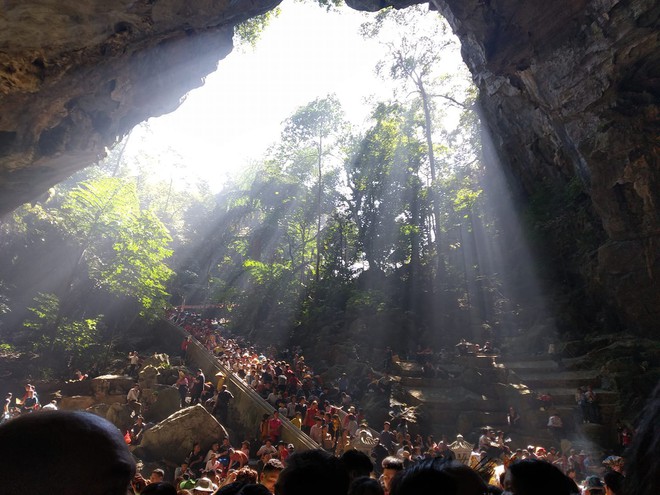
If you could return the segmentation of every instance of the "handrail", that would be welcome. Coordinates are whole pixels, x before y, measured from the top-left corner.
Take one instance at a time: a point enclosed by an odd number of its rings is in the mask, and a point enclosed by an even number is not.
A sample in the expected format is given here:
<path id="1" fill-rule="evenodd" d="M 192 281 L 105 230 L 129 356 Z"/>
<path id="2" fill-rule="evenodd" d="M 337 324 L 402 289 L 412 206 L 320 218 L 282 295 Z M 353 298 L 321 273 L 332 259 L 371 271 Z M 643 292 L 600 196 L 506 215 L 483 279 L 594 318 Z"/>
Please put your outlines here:
<path id="1" fill-rule="evenodd" d="M 225 382 L 232 393 L 239 398 L 247 398 L 260 413 L 272 413 L 275 409 L 271 404 L 260 396 L 253 388 L 249 386 L 231 370 L 222 364 L 212 352 L 207 349 L 196 339 L 192 339 L 190 342 L 196 349 L 197 353 L 191 353 L 191 359 L 196 355 L 203 356 L 207 362 L 203 363 L 197 362 L 196 365 L 200 368 L 207 370 L 212 367 L 215 372 L 222 372 L 225 377 Z M 280 418 L 282 421 L 282 440 L 288 443 L 292 443 L 297 450 L 302 450 L 317 449 L 321 447 L 301 430 L 292 424 L 288 418 Z M 164 318 L 161 320 L 166 322 L 170 328 L 174 329 L 180 334 L 182 338 L 186 338 L 189 334 L 183 329 L 169 320 Z M 251 425 L 253 429 L 257 427 L 257 423 Z M 248 430 L 250 425 L 243 424 Z M 249 422 L 249 417 L 242 418 Z"/>

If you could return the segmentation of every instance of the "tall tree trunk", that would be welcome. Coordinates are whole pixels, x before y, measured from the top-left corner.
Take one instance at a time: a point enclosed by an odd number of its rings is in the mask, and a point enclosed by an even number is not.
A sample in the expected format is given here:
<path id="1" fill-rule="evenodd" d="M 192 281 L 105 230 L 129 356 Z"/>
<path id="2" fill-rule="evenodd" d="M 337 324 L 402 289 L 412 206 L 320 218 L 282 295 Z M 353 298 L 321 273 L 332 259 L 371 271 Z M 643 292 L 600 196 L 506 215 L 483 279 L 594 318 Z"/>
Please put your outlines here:
<path id="1" fill-rule="evenodd" d="M 428 157 L 432 183 L 431 186 L 431 196 L 433 208 L 434 222 L 434 232 L 436 248 L 437 266 L 436 279 L 441 281 L 446 279 L 446 268 L 441 246 L 440 223 L 441 216 L 438 198 L 436 193 L 437 181 L 437 171 L 432 139 L 433 129 L 431 110 L 430 98 L 426 91 L 425 87 L 422 80 L 418 78 L 415 81 L 421 96 L 425 120 L 424 131 L 428 149 Z"/>
<path id="2" fill-rule="evenodd" d="M 323 146 L 322 135 L 319 136 L 318 151 L 318 188 L 317 207 L 318 205 L 317 223 L 316 252 L 315 281 L 318 286 L 320 279 L 320 268 L 321 246 L 321 227 L 322 205 L 322 156 Z"/>

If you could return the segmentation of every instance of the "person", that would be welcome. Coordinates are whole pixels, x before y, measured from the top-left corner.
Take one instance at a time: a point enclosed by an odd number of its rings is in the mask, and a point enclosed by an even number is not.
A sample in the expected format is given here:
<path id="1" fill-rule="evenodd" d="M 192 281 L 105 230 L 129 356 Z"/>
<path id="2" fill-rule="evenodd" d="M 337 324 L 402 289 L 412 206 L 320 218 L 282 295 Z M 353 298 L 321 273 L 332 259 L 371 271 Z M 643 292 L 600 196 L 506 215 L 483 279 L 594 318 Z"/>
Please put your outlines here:
<path id="1" fill-rule="evenodd" d="M 139 402 L 140 394 L 140 388 L 138 383 L 135 383 L 132 387 L 127 394 L 127 402 L 130 408 L 132 409 L 131 416 L 132 417 L 140 415 L 141 411 L 141 406 L 143 405 Z"/>
<path id="2" fill-rule="evenodd" d="M 371 478 L 367 476 L 363 476 L 355 479 L 351 483 L 349 487 L 348 495 L 385 495 L 381 484 L 378 480 Z"/>
<path id="3" fill-rule="evenodd" d="M 78 411 L 48 411 L 24 415 L 6 422 L 0 425 L 0 445 L 12 447 L 0 449 L 0 477 L 3 495 L 62 493 L 66 491 L 67 495 L 125 495 L 128 487 L 135 474 L 135 462 L 125 443 L 123 436 L 113 424 L 94 414 Z M 35 470 L 35 449 L 38 449 L 40 458 L 48 459 Z"/>
<path id="4" fill-rule="evenodd" d="M 277 453 L 277 449 L 273 446 L 271 441 L 270 439 L 266 439 L 265 443 L 257 450 L 256 455 L 258 458 L 262 456 L 267 453 L 271 454 L 275 454 Z"/>
<path id="5" fill-rule="evenodd" d="M 275 495 L 308 495 L 312 493 L 316 495 L 335 495 L 347 493 L 349 484 L 349 478 L 345 467 L 339 460 L 329 453 L 321 449 L 315 449 L 292 454 L 288 459 L 287 466 L 281 471 L 275 486 Z"/>
<path id="6" fill-rule="evenodd" d="M 171 484 L 166 482 L 161 481 L 159 482 L 149 483 L 142 489 L 138 493 L 141 495 L 177 495 L 177 491 L 175 487 Z"/>
<path id="7" fill-rule="evenodd" d="M 268 435 L 272 443 L 276 444 L 279 439 L 281 434 L 282 422 L 279 418 L 279 412 L 276 410 L 274 410 L 272 416 L 268 421 Z"/>
<path id="8" fill-rule="evenodd" d="M 129 435 L 131 440 L 130 445 L 139 445 L 142 439 L 142 436 L 145 430 L 145 426 L 143 422 L 143 418 L 140 414 L 136 419 L 136 421 L 129 430 Z"/>
<path id="9" fill-rule="evenodd" d="M 391 495 L 430 495 L 438 493 L 445 495 L 482 495 L 487 493 L 487 487 L 476 472 L 466 466 L 459 463 L 443 461 L 437 458 L 429 458 L 421 461 L 394 478 L 391 484 Z"/>
<path id="10" fill-rule="evenodd" d="M 585 479 L 583 495 L 605 495 L 605 488 L 602 481 L 598 476 L 593 475 L 589 476 Z"/>
<path id="11" fill-rule="evenodd" d="M 205 381 L 205 377 L 202 369 L 198 369 L 196 373 L 190 393 L 191 395 L 191 400 L 190 404 L 192 405 L 196 404 L 200 401 L 202 394 L 204 390 Z"/>
<path id="12" fill-rule="evenodd" d="M 41 408 L 42 411 L 49 411 L 58 410 L 57 404 L 57 400 L 55 399 L 52 400 Z"/>
<path id="13" fill-rule="evenodd" d="M 180 370 L 179 369 L 177 381 L 176 380 L 175 385 L 179 393 L 180 399 L 180 407 L 182 408 L 186 406 L 186 399 L 188 394 L 189 388 L 189 384 L 188 379 L 184 371 Z"/>
<path id="14" fill-rule="evenodd" d="M 27 397 L 25 398 L 21 407 L 21 413 L 30 413 L 36 411 L 39 407 L 39 403 L 33 388 L 27 389 Z"/>
<path id="15" fill-rule="evenodd" d="M 379 443 L 385 447 L 390 454 L 394 453 L 396 437 L 392 431 L 390 431 L 390 426 L 391 426 L 389 421 L 385 421 L 383 424 L 383 429 L 379 436 Z"/>
<path id="16" fill-rule="evenodd" d="M 3 406 L 2 415 L 0 419 L 0 424 L 10 419 L 11 417 L 11 403 L 13 399 L 13 394 L 10 392 L 6 394 Z"/>
<path id="17" fill-rule="evenodd" d="M 507 421 L 509 428 L 514 429 L 518 428 L 519 426 L 520 420 L 520 416 L 513 406 L 508 407 L 507 417 Z"/>
<path id="18" fill-rule="evenodd" d="M 319 416 L 315 416 L 315 423 L 310 429 L 308 433 L 311 439 L 320 445 L 322 445 L 323 437 L 323 419 Z"/>
<path id="19" fill-rule="evenodd" d="M 239 469 L 243 467 L 248 464 L 249 460 L 248 456 L 241 450 L 230 449 L 229 456 L 229 469 Z"/>
<path id="20" fill-rule="evenodd" d="M 205 465 L 204 459 L 204 455 L 201 451 L 201 446 L 199 442 L 194 442 L 192 451 L 189 454 L 186 459 L 189 469 L 196 477 L 200 476 L 201 472 Z"/>
<path id="21" fill-rule="evenodd" d="M 349 474 L 349 481 L 352 481 L 360 477 L 369 477 L 373 469 L 373 464 L 368 455 L 363 452 L 356 450 L 348 450 L 341 455 L 340 460 Z"/>
<path id="22" fill-rule="evenodd" d="M 193 494 L 195 495 L 199 494 L 200 495 L 205 494 L 212 493 L 216 491 L 217 487 L 215 487 L 210 479 L 205 477 L 201 477 L 203 478 L 198 479 L 193 489 Z"/>
<path id="23" fill-rule="evenodd" d="M 555 466 L 544 461 L 533 459 L 523 459 L 510 464 L 505 474 L 504 483 L 504 489 L 514 495 L 571 495 L 580 492 L 575 482 L 565 475 Z"/>
<path id="24" fill-rule="evenodd" d="M 404 468 L 402 459 L 393 456 L 389 456 L 382 460 L 381 464 L 382 470 L 382 474 L 380 479 L 385 495 L 390 494 L 391 482 L 395 475 L 404 470 Z"/>
<path id="25" fill-rule="evenodd" d="M 603 475 L 603 480 L 605 487 L 605 495 L 624 495 L 624 484 L 625 478 L 621 473 L 614 471 L 608 471 Z"/>
<path id="26" fill-rule="evenodd" d="M 554 413 L 550 415 L 547 425 L 548 430 L 553 436 L 557 441 L 561 441 L 564 435 L 564 428 L 563 421 L 558 412 L 554 412 Z"/>
<path id="27" fill-rule="evenodd" d="M 157 468 L 152 471 L 152 472 L 150 476 L 149 481 L 150 484 L 155 483 L 159 483 L 163 481 L 164 479 L 165 474 L 163 469 Z"/>
<path id="28" fill-rule="evenodd" d="M 128 358 L 129 360 L 129 375 L 135 378 L 137 378 L 138 374 L 137 372 L 139 364 L 139 356 L 137 351 L 136 351 L 129 352 Z"/>
<path id="29" fill-rule="evenodd" d="M 215 402 L 212 413 L 218 420 L 223 426 L 227 421 L 227 417 L 228 413 L 229 403 L 234 397 L 232 393 L 227 389 L 227 385 L 222 385 L 221 389 L 218 393 Z"/>
<path id="30" fill-rule="evenodd" d="M 275 493 L 275 485 L 278 479 L 281 472 L 284 468 L 283 464 L 280 460 L 276 459 L 271 459 L 265 463 L 261 472 L 259 479 L 260 484 L 266 487 L 270 493 Z"/>
<path id="31" fill-rule="evenodd" d="M 185 362 L 185 360 L 187 355 L 187 351 L 192 339 L 192 336 L 188 335 L 182 342 L 180 347 L 181 353 L 180 355 L 183 362 Z"/>

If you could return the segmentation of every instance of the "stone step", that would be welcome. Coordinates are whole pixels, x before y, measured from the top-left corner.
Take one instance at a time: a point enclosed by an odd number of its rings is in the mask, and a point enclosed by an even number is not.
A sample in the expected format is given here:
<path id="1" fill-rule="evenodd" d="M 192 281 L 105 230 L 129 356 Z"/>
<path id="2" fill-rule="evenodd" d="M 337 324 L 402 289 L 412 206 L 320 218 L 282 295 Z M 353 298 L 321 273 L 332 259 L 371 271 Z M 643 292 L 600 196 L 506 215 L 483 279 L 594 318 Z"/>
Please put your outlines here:
<path id="1" fill-rule="evenodd" d="M 557 388 L 541 388 L 535 389 L 535 392 L 539 394 L 548 394 L 552 396 L 554 404 L 575 405 L 575 398 L 576 388 L 559 387 Z M 617 403 L 618 395 L 616 392 L 599 389 L 593 389 L 597 396 L 598 402 L 601 405 Z"/>
<path id="2" fill-rule="evenodd" d="M 503 363 L 504 367 L 516 371 L 518 374 L 522 371 L 547 371 L 560 370 L 559 366 L 557 362 L 552 360 L 539 360 L 535 361 L 515 361 Z"/>
<path id="3" fill-rule="evenodd" d="M 560 371 L 549 373 L 517 373 L 523 383 L 533 390 L 545 388 L 575 388 L 592 383 L 597 380 L 599 373 L 597 370 L 585 370 L 581 371 Z"/>

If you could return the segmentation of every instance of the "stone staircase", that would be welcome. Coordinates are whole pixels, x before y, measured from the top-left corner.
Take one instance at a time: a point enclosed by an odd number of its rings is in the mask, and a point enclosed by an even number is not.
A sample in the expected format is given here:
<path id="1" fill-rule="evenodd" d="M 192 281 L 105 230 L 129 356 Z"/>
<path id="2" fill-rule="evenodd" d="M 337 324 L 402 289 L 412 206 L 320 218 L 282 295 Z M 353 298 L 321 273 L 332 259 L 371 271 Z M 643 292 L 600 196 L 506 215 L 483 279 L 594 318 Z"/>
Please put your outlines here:
<path id="1" fill-rule="evenodd" d="M 530 419 L 533 425 L 539 428 L 545 428 L 549 411 L 557 411 L 562 418 L 570 436 L 591 438 L 602 441 L 604 436 L 611 432 L 617 416 L 616 405 L 619 395 L 614 391 L 600 388 L 601 381 L 598 370 L 588 369 L 578 369 L 584 363 L 582 358 L 563 359 L 559 362 L 549 359 L 547 354 L 533 357 L 526 356 L 524 360 L 513 358 L 502 360 L 500 364 L 510 371 L 511 379 L 523 384 L 533 391 L 536 396 L 545 395 L 550 396 L 552 400 L 547 407 L 533 411 Z M 580 413 L 575 400 L 576 388 L 591 385 L 597 396 L 600 410 L 601 420 L 601 425 L 586 425 L 582 423 Z"/>
<path id="2" fill-rule="evenodd" d="M 424 377 L 421 364 L 408 361 L 398 361 L 394 371 L 398 383 L 393 398 L 409 405 L 416 405 L 420 414 L 420 429 L 438 438 L 442 435 L 452 438 L 460 432 L 470 441 L 476 441 L 481 427 L 488 426 L 511 435 L 514 447 L 536 444 L 554 445 L 557 441 L 549 435 L 546 427 L 549 415 L 553 412 L 559 412 L 571 440 L 583 444 L 593 441 L 603 444 L 611 440 L 616 413 L 617 392 L 601 389 L 597 370 L 578 369 L 583 363 L 581 358 L 565 359 L 559 362 L 546 355 L 502 358 L 490 356 L 478 355 L 451 358 L 441 365 L 446 374 L 441 378 Z M 583 425 L 575 401 L 576 387 L 592 385 L 598 397 L 603 425 Z M 506 417 L 510 404 L 522 415 L 521 428 L 509 432 Z M 553 399 L 549 403 L 538 399 L 544 394 Z"/>

